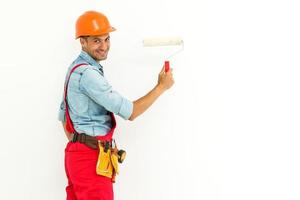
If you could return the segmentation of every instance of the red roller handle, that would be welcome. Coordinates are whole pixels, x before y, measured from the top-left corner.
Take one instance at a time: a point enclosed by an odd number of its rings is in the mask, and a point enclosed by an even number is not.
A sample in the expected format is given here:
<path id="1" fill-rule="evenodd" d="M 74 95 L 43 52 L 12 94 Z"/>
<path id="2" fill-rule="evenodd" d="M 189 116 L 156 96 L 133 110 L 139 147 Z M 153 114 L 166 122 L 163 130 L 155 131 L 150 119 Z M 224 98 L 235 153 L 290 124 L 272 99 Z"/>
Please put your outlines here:
<path id="1" fill-rule="evenodd" d="M 170 68 L 170 62 L 169 61 L 165 61 L 165 65 L 164 63 L 165 68 L 165 72 L 168 72 Z"/>

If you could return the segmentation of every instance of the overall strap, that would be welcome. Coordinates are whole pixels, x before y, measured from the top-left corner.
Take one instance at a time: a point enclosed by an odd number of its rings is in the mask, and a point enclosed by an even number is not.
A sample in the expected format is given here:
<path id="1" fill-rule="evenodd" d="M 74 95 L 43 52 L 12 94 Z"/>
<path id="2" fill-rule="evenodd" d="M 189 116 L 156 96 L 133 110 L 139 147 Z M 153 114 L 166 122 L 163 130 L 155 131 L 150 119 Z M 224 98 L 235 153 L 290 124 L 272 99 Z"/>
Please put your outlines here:
<path id="1" fill-rule="evenodd" d="M 73 133 L 73 135 L 76 131 L 73 125 L 73 123 L 70 117 L 69 110 L 69 108 L 67 100 L 67 95 L 69 80 L 71 75 L 75 70 L 76 69 L 81 66 L 86 65 L 88 65 L 85 63 L 80 63 L 82 64 L 78 64 L 73 67 L 67 77 L 64 90 L 64 99 L 65 109 L 66 123 L 66 127 L 65 125 L 66 130 L 70 133 Z"/>

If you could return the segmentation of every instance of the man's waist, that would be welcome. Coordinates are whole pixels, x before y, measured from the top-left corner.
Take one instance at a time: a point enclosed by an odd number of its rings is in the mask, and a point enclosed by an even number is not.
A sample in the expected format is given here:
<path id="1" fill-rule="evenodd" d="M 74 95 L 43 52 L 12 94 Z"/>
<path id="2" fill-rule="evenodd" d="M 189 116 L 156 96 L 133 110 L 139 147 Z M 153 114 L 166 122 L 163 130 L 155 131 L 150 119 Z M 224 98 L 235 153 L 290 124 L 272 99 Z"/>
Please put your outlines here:
<path id="1" fill-rule="evenodd" d="M 104 123 L 106 124 L 95 122 L 91 123 L 87 122 L 82 123 L 77 121 L 74 122 L 74 126 L 75 130 L 79 133 L 86 133 L 84 134 L 94 137 L 103 136 L 107 135 L 105 134 L 110 131 L 112 127 L 113 126 L 109 123 Z"/>

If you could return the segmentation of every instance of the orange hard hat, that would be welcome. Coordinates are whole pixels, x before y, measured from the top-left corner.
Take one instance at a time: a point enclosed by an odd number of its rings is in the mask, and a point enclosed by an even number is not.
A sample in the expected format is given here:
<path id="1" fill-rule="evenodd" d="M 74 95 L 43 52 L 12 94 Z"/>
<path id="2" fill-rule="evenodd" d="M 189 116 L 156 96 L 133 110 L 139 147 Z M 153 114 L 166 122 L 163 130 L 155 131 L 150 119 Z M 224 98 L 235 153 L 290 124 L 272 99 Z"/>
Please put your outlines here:
<path id="1" fill-rule="evenodd" d="M 76 39 L 80 37 L 81 36 L 88 36 L 103 35 L 116 30 L 115 28 L 111 26 L 106 16 L 103 14 L 99 12 L 95 11 L 88 11 L 84 13 L 77 19 L 76 24 Z"/>

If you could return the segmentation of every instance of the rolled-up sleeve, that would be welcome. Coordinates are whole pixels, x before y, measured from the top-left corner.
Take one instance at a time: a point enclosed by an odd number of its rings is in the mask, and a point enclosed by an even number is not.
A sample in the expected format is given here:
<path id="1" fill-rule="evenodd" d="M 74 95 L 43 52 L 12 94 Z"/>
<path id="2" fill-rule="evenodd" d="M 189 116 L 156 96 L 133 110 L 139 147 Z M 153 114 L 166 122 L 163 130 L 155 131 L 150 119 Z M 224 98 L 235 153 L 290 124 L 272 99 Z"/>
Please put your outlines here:
<path id="1" fill-rule="evenodd" d="M 88 68 L 83 73 L 80 80 L 80 89 L 98 104 L 102 106 L 109 111 L 114 113 L 122 117 L 122 118 L 127 120 L 131 116 L 133 109 L 133 103 L 124 97 L 116 91 L 114 91 L 107 81 L 97 70 Z"/>
<path id="2" fill-rule="evenodd" d="M 60 121 L 65 122 L 65 105 L 63 100 L 60 105 L 58 117 L 59 122 Z"/>

